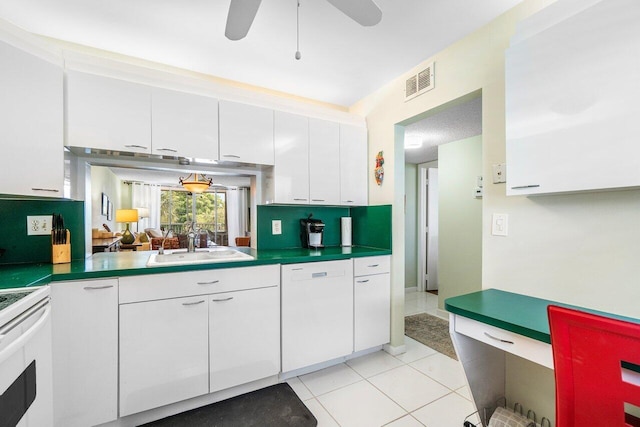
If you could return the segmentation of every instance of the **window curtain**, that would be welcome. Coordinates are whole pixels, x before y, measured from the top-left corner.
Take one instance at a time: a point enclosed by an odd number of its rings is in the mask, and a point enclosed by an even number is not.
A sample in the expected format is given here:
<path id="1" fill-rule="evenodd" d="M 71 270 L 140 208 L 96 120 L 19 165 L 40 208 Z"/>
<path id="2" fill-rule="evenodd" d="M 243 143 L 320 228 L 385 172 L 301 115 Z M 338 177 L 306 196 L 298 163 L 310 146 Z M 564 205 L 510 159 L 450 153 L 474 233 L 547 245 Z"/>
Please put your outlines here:
<path id="1" fill-rule="evenodd" d="M 248 229 L 247 188 L 239 188 L 237 189 L 230 189 L 226 191 L 227 224 L 229 245 L 235 245 L 235 238 L 245 236 Z"/>
<path id="2" fill-rule="evenodd" d="M 138 223 L 138 231 L 141 231 L 147 228 L 160 228 L 160 199 L 161 189 L 159 185 L 155 185 L 139 183 L 132 183 L 132 188 L 131 192 L 132 208 L 139 209 L 139 213 L 146 212 L 143 210 L 148 210 L 148 217 L 141 218 Z"/>

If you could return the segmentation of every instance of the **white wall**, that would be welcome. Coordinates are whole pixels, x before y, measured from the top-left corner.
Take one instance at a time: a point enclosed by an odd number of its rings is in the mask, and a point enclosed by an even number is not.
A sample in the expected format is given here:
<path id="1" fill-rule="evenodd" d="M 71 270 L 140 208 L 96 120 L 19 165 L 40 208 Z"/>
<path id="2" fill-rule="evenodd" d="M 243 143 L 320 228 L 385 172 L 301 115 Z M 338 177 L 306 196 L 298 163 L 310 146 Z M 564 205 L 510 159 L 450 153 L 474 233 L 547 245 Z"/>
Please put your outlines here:
<path id="1" fill-rule="evenodd" d="M 418 228 L 417 219 L 418 209 L 417 202 L 418 166 L 415 164 L 405 164 L 405 237 L 405 287 L 417 287 L 417 270 Z"/>
<path id="2" fill-rule="evenodd" d="M 438 183 L 439 189 L 438 205 L 439 229 L 438 254 L 439 309 L 444 309 L 444 299 L 454 296 L 481 290 L 482 286 L 482 200 L 473 196 L 478 176 L 482 174 L 482 135 L 444 144 L 438 147 Z"/>
<path id="3" fill-rule="evenodd" d="M 103 230 L 102 224 L 107 224 L 112 231 L 117 231 L 120 224 L 115 223 L 115 210 L 122 208 L 121 201 L 122 194 L 120 181 L 107 167 L 92 166 L 91 171 L 91 228 L 97 228 Z M 101 215 L 101 207 L 102 203 L 101 199 L 102 193 L 106 194 L 113 205 L 113 217 L 111 221 L 107 221 L 107 217 Z"/>

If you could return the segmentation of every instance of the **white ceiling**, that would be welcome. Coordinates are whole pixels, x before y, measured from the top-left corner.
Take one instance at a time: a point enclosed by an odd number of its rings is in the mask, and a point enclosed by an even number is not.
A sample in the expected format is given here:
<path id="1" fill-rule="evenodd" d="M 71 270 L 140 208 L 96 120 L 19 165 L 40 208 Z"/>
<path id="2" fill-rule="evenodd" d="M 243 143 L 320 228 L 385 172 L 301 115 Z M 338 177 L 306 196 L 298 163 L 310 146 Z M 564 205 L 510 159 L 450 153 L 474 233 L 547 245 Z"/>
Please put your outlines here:
<path id="1" fill-rule="evenodd" d="M 296 48 L 296 0 L 264 0 L 247 37 L 235 42 L 225 38 L 224 31 L 230 0 L 3 0 L 0 4 L 0 17 L 31 32 L 66 41 L 102 49 L 343 106 L 349 106 L 371 93 L 457 40 L 472 32 L 522 0 L 376 0 L 383 13 L 382 22 L 373 27 L 362 27 L 323 0 L 301 0 L 300 15 L 300 62 L 293 59 Z"/>
<path id="2" fill-rule="evenodd" d="M 405 163 L 420 164 L 438 159 L 438 145 L 460 140 L 482 134 L 482 98 L 478 97 L 464 103 L 452 106 L 415 123 L 405 126 L 405 140 L 417 139 L 422 142 L 422 147 L 411 149 L 405 148 Z"/>

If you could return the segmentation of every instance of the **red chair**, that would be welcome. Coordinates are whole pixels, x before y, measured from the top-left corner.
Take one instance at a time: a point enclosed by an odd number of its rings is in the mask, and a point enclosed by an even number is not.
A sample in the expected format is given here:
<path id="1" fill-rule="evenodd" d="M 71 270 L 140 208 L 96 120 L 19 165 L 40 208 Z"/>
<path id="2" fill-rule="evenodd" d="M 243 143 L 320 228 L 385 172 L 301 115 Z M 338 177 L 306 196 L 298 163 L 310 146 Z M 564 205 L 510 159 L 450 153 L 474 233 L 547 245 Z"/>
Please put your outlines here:
<path id="1" fill-rule="evenodd" d="M 625 413 L 624 406 L 625 402 L 640 408 L 640 373 L 622 369 L 622 365 L 639 367 L 640 363 L 640 324 L 623 321 L 556 306 L 548 306 L 556 385 L 556 427 L 599 426 L 607 427 L 638 426 L 640 419 Z M 631 377 L 635 377 L 634 383 L 629 382 Z"/>

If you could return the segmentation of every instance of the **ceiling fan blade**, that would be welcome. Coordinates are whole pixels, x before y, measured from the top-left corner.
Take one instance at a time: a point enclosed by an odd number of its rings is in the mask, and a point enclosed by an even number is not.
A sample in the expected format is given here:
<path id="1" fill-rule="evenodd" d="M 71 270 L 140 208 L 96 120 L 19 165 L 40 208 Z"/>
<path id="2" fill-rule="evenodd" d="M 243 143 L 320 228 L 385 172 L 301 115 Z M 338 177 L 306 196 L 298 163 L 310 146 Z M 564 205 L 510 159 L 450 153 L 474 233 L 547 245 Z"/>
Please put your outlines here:
<path id="1" fill-rule="evenodd" d="M 382 17 L 382 13 L 380 9 L 373 0 L 326 0 L 331 4 L 358 23 L 364 26 L 373 26 L 379 23 Z"/>
<path id="2" fill-rule="evenodd" d="M 231 40 L 240 40 L 246 36 L 251 26 L 261 3 L 261 0 L 231 0 L 227 20 L 225 34 L 226 37 Z"/>

